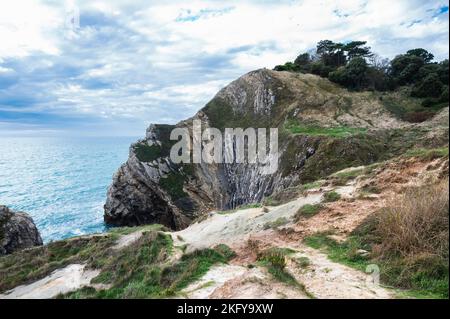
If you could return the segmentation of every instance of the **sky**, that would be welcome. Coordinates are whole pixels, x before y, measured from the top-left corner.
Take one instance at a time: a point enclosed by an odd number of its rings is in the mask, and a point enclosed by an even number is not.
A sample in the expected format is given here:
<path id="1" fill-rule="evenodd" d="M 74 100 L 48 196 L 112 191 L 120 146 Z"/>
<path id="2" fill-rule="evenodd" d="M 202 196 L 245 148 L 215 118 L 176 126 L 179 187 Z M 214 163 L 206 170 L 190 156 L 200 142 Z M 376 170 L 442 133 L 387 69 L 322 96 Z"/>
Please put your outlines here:
<path id="1" fill-rule="evenodd" d="M 422 0 L 361 0 L 335 1 L 331 0 L 273 1 L 173 1 L 113 0 L 107 1 L 15 0 L 0 2 L 0 136 L 78 135 L 83 136 L 144 136 L 145 128 L 151 123 L 174 123 L 193 115 L 211 99 L 219 89 L 246 72 L 264 67 L 269 68 L 294 59 L 299 53 L 312 49 L 319 40 L 328 39 L 338 42 L 357 40 L 368 41 L 374 52 L 384 57 L 391 58 L 412 48 L 422 47 L 432 52 L 438 61 L 449 57 L 449 4 L 447 0 L 426 1 Z"/>

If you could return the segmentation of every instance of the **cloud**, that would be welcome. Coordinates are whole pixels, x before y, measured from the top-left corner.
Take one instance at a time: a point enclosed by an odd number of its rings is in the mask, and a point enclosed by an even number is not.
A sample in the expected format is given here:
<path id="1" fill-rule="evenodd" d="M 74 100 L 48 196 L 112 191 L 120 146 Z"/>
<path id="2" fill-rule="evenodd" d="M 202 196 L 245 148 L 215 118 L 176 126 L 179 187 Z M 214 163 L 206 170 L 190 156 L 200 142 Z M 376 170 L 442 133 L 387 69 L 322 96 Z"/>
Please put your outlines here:
<path id="1" fill-rule="evenodd" d="M 173 123 L 192 115 L 214 96 L 218 89 L 240 75 L 254 69 L 273 66 L 295 58 L 298 53 L 313 48 L 317 41 L 328 38 L 337 41 L 356 39 L 367 40 L 376 53 L 390 58 L 413 47 L 424 47 L 432 51 L 438 59 L 448 58 L 448 1 L 391 0 L 305 1 L 169 1 L 73 1 L 65 3 L 54 0 L 17 0 L 12 2 L 0 1 L 0 123 L 0 134 L 12 129 L 24 131 L 62 132 L 66 130 L 93 132 L 142 135 L 146 126 L 153 121 Z M 80 13 L 79 26 L 75 16 L 69 14 L 78 8 Z"/>

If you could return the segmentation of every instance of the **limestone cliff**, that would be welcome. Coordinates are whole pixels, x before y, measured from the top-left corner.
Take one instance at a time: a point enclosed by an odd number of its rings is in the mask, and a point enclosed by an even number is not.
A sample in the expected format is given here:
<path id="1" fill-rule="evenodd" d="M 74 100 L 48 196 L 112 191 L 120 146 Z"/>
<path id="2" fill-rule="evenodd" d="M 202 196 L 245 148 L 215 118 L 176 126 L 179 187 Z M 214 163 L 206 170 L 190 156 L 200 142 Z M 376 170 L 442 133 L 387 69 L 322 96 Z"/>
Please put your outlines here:
<path id="1" fill-rule="evenodd" d="M 158 222 L 173 229 L 182 229 L 212 209 L 229 209 L 244 204 L 258 202 L 277 191 L 315 180 L 346 167 L 372 163 L 395 155 L 418 142 L 427 132 L 427 128 L 420 128 L 398 119 L 387 110 L 381 97 L 372 92 L 350 92 L 322 78 L 312 75 L 272 71 L 264 69 L 248 73 L 219 91 L 211 101 L 193 117 L 174 125 L 151 125 L 147 130 L 146 137 L 131 146 L 128 160 L 113 177 L 113 182 L 108 191 L 104 217 L 107 224 L 131 226 Z M 278 170 L 272 174 L 262 174 L 263 166 L 256 164 L 175 164 L 169 159 L 170 149 L 175 141 L 170 141 L 170 131 L 176 127 L 191 128 L 193 120 L 200 120 L 203 127 L 214 127 L 220 129 L 241 127 L 268 128 L 275 127 L 279 129 L 279 149 Z"/>

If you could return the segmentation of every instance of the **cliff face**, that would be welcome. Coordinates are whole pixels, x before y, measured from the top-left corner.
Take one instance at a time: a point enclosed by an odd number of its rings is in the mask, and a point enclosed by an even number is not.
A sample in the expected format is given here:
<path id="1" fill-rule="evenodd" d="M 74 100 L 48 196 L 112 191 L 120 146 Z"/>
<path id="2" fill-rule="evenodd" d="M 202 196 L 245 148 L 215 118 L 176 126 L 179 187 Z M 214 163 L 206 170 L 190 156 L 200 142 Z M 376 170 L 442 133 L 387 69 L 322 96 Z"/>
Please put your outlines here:
<path id="1" fill-rule="evenodd" d="M 0 256 L 2 255 L 9 254 L 15 251 L 35 246 L 39 246 L 43 244 L 41 237 L 32 219 L 28 214 L 21 212 L 15 212 L 4 206 L 0 206 Z"/>
<path id="2" fill-rule="evenodd" d="M 146 137 L 131 146 L 128 160 L 113 177 L 113 182 L 108 191 L 104 218 L 108 224 L 132 226 L 151 223 L 159 223 L 174 229 L 182 229 L 196 219 L 212 209 L 229 209 L 244 204 L 258 202 L 277 191 L 299 184 L 310 182 L 346 167 L 371 163 L 397 154 L 416 140 L 410 139 L 406 146 L 398 132 L 410 130 L 411 125 L 397 119 L 387 111 L 379 98 L 370 92 L 351 93 L 317 76 L 271 71 L 264 69 L 248 73 L 219 91 L 209 103 L 193 117 L 174 125 L 151 125 L 147 130 Z M 171 146 L 177 141 L 170 141 L 170 131 L 176 127 L 192 129 L 193 120 L 201 120 L 202 128 L 213 127 L 222 131 L 226 128 L 279 128 L 279 148 L 278 169 L 270 174 L 262 174 L 267 167 L 251 163 L 209 164 L 174 164 L 169 157 Z"/>

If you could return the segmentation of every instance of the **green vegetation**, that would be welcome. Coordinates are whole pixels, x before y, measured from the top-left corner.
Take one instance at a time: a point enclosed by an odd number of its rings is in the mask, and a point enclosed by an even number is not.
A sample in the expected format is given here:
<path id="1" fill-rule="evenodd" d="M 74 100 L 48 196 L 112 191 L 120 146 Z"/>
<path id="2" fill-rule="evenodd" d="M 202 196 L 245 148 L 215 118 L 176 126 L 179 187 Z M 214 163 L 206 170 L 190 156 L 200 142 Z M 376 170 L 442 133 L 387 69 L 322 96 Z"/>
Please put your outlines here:
<path id="1" fill-rule="evenodd" d="M 444 147 L 440 148 L 429 149 L 419 148 L 414 148 L 407 151 L 404 155 L 404 157 L 419 157 L 428 160 L 432 160 L 437 158 L 449 156 L 449 148 L 447 147 Z"/>
<path id="2" fill-rule="evenodd" d="M 266 230 L 269 229 L 275 229 L 282 226 L 287 224 L 288 223 L 289 223 L 288 219 L 284 217 L 280 217 L 275 220 L 270 222 L 268 222 L 266 223 L 263 228 Z"/>
<path id="3" fill-rule="evenodd" d="M 303 269 L 308 268 L 311 264 L 310 258 L 303 256 L 295 259 L 295 261 L 299 267 Z"/>
<path id="4" fill-rule="evenodd" d="M 329 237 L 329 232 L 315 234 L 304 239 L 305 243 L 311 247 L 324 250 L 331 260 L 342 263 L 363 271 L 370 264 L 377 264 L 381 271 L 380 276 L 383 283 L 397 288 L 410 290 L 402 293 L 403 296 L 411 296 L 421 298 L 448 298 L 449 268 L 448 238 L 449 234 L 448 216 L 449 212 L 448 181 L 444 180 L 440 183 L 419 188 L 415 187 L 408 190 L 398 198 L 394 199 L 375 215 L 369 217 L 358 227 L 353 232 L 345 242 L 339 243 Z M 361 255 L 361 250 L 369 253 Z"/>
<path id="5" fill-rule="evenodd" d="M 117 235 L 126 235 L 140 231 L 169 231 L 169 230 L 166 226 L 159 224 L 149 224 L 151 225 L 147 225 L 128 227 L 127 226 L 121 227 L 112 227 L 108 229 L 108 234 Z"/>
<path id="6" fill-rule="evenodd" d="M 0 257 L 0 292 L 2 292 L 22 284 L 26 284 L 49 275 L 53 271 L 73 263 L 82 263 L 86 262 L 91 267 L 95 267 L 101 265 L 118 237 L 115 233 L 108 235 L 95 235 L 88 237 L 83 237 L 48 243 L 48 245 L 31 249 L 20 251 L 6 256 Z"/>
<path id="7" fill-rule="evenodd" d="M 340 138 L 358 134 L 364 134 L 367 130 L 364 128 L 354 128 L 342 126 L 343 127 L 331 127 L 331 128 L 312 126 L 304 126 L 293 120 L 289 120 L 285 125 L 285 129 L 287 130 L 292 134 L 299 134 L 317 136 L 326 136 Z"/>
<path id="8" fill-rule="evenodd" d="M 91 281 L 94 283 L 108 284 L 108 288 L 97 290 L 90 287 L 81 289 L 59 297 L 64 298 L 142 298 L 165 297 L 176 295 L 189 284 L 204 275 L 213 264 L 220 263 L 226 263 L 236 255 L 227 245 L 219 245 L 211 249 L 207 249 L 185 254 L 176 262 L 171 262 L 169 258 L 175 248 L 170 235 L 160 232 L 162 226 L 158 225 L 141 226 L 133 231 L 142 231 L 142 236 L 130 245 L 121 249 L 113 248 L 119 236 L 129 234 L 131 228 L 115 228 L 106 234 L 75 238 L 50 243 L 45 246 L 17 252 L 0 258 L 0 293 L 22 284 L 26 284 L 42 278 L 48 275 L 53 271 L 74 263 L 86 263 L 88 268 L 100 270 L 99 275 Z"/>
<path id="9" fill-rule="evenodd" d="M 369 175 L 381 164 L 377 163 L 376 164 L 372 164 L 361 168 L 355 168 L 347 169 L 343 171 L 332 174 L 330 178 L 332 184 L 338 186 L 346 185 L 349 181 L 354 179 L 360 176 L 367 175 Z"/>
<path id="10" fill-rule="evenodd" d="M 432 117 L 446 105 L 437 104 L 425 106 L 423 105 L 426 100 L 415 97 L 411 97 L 411 89 L 408 87 L 402 87 L 390 92 L 373 92 L 373 95 L 378 98 L 385 108 L 398 118 L 413 123 L 419 123 L 429 119 Z"/>
<path id="11" fill-rule="evenodd" d="M 343 243 L 339 243 L 329 237 L 331 233 L 327 232 L 321 232 L 305 238 L 304 243 L 309 246 L 316 249 L 322 249 L 327 253 L 330 260 L 341 263 L 365 272 L 366 267 L 370 264 L 369 259 L 358 253 L 358 250 L 365 246 L 361 244 L 360 240 L 356 237 L 350 237 Z"/>
<path id="12" fill-rule="evenodd" d="M 278 191 L 270 196 L 263 198 L 263 204 L 269 206 L 277 206 L 288 202 L 305 194 L 306 191 L 311 189 L 318 188 L 325 182 L 323 181 L 317 181 L 313 182 L 287 188 Z"/>
<path id="13" fill-rule="evenodd" d="M 270 248 L 259 253 L 257 258 L 260 265 L 266 267 L 269 273 L 277 280 L 286 284 L 294 287 L 301 290 L 310 298 L 314 298 L 314 296 L 307 291 L 304 285 L 298 282 L 286 269 L 286 256 L 293 252 L 290 250 L 280 249 L 274 248 Z"/>
<path id="14" fill-rule="evenodd" d="M 155 125 L 154 130 L 157 137 L 161 144 L 148 145 L 147 142 L 140 142 L 133 145 L 133 149 L 138 159 L 143 162 L 151 162 L 161 157 L 165 157 L 170 155 L 170 149 L 176 141 L 170 141 L 170 133 L 175 126 L 171 125 L 167 125 L 159 124 L 160 125 Z"/>
<path id="15" fill-rule="evenodd" d="M 324 77 L 349 89 L 358 90 L 392 91 L 401 86 L 409 86 L 411 96 L 421 98 L 423 107 L 436 107 L 441 108 L 448 105 L 449 97 L 449 64 L 448 59 L 440 62 L 433 62 L 434 55 L 422 48 L 410 50 L 403 54 L 398 55 L 391 61 L 382 58 L 371 52 L 371 48 L 367 46 L 365 41 L 352 41 L 345 43 L 338 43 L 328 40 L 321 40 L 317 45 L 315 54 L 302 53 L 292 62 L 276 66 L 274 70 L 295 72 L 310 73 Z M 429 115 L 424 114 L 411 114 L 413 120 L 419 121 Z"/>
<path id="16" fill-rule="evenodd" d="M 149 146 L 148 144 L 144 143 L 137 143 L 134 147 L 134 151 L 138 159 L 143 162 L 151 162 L 161 157 L 162 156 L 162 152 L 161 147 L 155 144 Z"/>
<path id="17" fill-rule="evenodd" d="M 330 191 L 323 194 L 323 202 L 333 202 L 339 200 L 341 197 L 341 195 L 334 191 Z"/>
<path id="18" fill-rule="evenodd" d="M 225 263 L 236 255 L 227 245 L 220 245 L 212 249 L 199 250 L 182 256 L 180 260 L 174 263 L 169 263 L 168 259 L 173 249 L 171 237 L 165 234 L 156 232 L 148 232 L 137 241 L 129 246 L 115 253 L 111 254 L 101 269 L 101 273 L 92 282 L 97 283 L 102 283 L 110 285 L 108 289 L 97 290 L 90 288 L 84 288 L 59 297 L 62 298 L 155 298 L 168 297 L 180 294 L 181 290 L 200 278 L 216 263 Z"/>
<path id="19" fill-rule="evenodd" d="M 187 195 L 183 189 L 183 185 L 187 177 L 179 172 L 170 172 L 166 177 L 162 177 L 159 182 L 159 185 L 170 195 L 173 200 L 175 200 L 186 197 Z"/>
<path id="20" fill-rule="evenodd" d="M 301 136 L 293 136 L 293 138 L 289 143 L 285 152 L 281 158 L 280 168 L 285 176 L 292 174 L 294 171 L 300 173 L 300 180 L 304 182 L 312 182 L 348 167 L 355 167 L 363 165 L 368 165 L 390 157 L 400 152 L 397 148 L 396 139 L 404 141 L 404 135 L 400 135 L 396 138 L 392 138 L 389 132 L 378 131 L 354 135 L 343 138 L 333 138 L 322 136 L 308 138 L 308 143 L 314 146 L 315 151 L 313 155 L 305 161 L 300 172 L 292 164 L 292 158 L 300 158 L 299 149 L 305 139 Z M 406 147 L 407 143 L 399 143 L 398 148 Z"/>
<path id="21" fill-rule="evenodd" d="M 323 205 L 319 204 L 313 204 L 315 205 L 310 204 L 306 204 L 299 209 L 294 216 L 294 220 L 297 221 L 298 221 L 302 218 L 309 218 L 315 215 L 320 212 L 323 208 Z"/>

